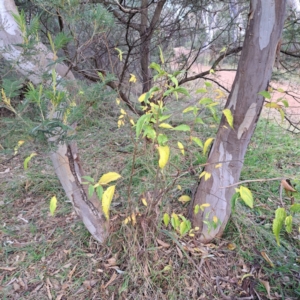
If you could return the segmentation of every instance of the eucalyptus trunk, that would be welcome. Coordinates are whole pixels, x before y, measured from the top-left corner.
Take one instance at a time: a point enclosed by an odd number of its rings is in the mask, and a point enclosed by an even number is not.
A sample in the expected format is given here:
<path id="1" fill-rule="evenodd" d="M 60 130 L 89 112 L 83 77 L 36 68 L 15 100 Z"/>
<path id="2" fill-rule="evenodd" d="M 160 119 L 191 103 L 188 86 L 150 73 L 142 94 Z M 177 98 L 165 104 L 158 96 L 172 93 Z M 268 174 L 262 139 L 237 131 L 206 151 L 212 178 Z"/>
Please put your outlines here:
<path id="1" fill-rule="evenodd" d="M 258 94 L 260 91 L 267 90 L 275 59 L 276 48 L 281 37 L 285 16 L 286 0 L 252 0 L 250 7 L 249 18 L 242 52 L 232 89 L 224 108 L 230 109 L 234 120 L 233 129 L 229 125 L 223 115 L 217 134 L 209 155 L 205 171 L 212 175 L 206 182 L 203 176 L 194 197 L 193 206 L 207 203 L 211 204 L 201 213 L 193 214 L 193 225 L 200 227 L 201 236 L 200 241 L 208 242 L 215 238 L 221 236 L 229 219 L 231 212 L 231 199 L 235 191 L 236 186 L 231 186 L 238 182 L 244 161 L 244 157 L 249 143 L 254 131 L 264 103 L 264 98 Z M 202 221 L 211 222 L 215 215 L 221 223 L 215 230 Z M 221 163 L 221 167 L 216 166 Z"/>
<path id="2" fill-rule="evenodd" d="M 50 74 L 54 68 L 59 79 L 75 81 L 75 77 L 68 69 L 68 67 L 60 63 L 53 64 L 56 59 L 53 54 L 44 44 L 37 42 L 34 47 L 34 55 L 25 55 L 23 48 L 17 45 L 23 44 L 23 36 L 12 14 L 19 15 L 16 6 L 13 0 L 0 0 L 0 49 L 2 57 L 14 65 L 15 70 L 25 77 L 35 85 L 42 83 L 44 73 L 46 72 Z M 83 174 L 75 141 L 69 144 L 57 142 L 57 137 L 52 137 L 48 142 L 56 142 L 58 147 L 54 150 L 50 155 L 52 161 L 57 175 L 65 191 L 75 210 L 82 220 L 89 231 L 96 240 L 103 242 L 107 236 L 108 232 L 108 223 L 103 214 L 100 203 L 96 197 L 87 199 L 87 188 L 81 184 L 81 177 Z M 62 85 L 58 85 L 57 89 L 63 90 L 65 89 Z M 60 117 L 57 112 L 54 117 Z"/>

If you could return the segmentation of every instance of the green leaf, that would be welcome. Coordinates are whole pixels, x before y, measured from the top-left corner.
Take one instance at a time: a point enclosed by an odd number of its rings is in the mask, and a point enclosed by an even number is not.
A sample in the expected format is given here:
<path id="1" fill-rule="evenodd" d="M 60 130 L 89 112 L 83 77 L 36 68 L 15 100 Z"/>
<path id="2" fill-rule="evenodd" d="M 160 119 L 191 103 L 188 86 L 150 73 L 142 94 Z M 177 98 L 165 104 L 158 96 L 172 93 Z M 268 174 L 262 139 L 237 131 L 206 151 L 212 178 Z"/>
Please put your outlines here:
<path id="1" fill-rule="evenodd" d="M 240 194 L 241 193 L 238 192 L 234 193 L 234 194 L 231 199 L 231 205 L 232 213 L 234 213 L 237 200 L 239 198 Z"/>
<path id="2" fill-rule="evenodd" d="M 273 227 L 272 225 L 273 233 L 274 234 L 278 245 L 280 245 L 280 240 L 279 235 L 283 225 L 284 221 L 286 217 L 286 212 L 284 208 L 278 208 L 275 212 L 275 217 L 273 221 Z"/>
<path id="3" fill-rule="evenodd" d="M 281 93 L 285 93 L 285 92 L 282 88 L 278 88 L 277 91 Z"/>
<path id="4" fill-rule="evenodd" d="M 148 123 L 152 116 L 152 114 L 144 114 L 146 115 L 142 115 L 138 120 L 136 124 L 136 137 L 138 138 L 140 135 L 143 129 L 144 125 Z"/>
<path id="5" fill-rule="evenodd" d="M 227 121 L 231 128 L 233 128 L 233 117 L 230 109 L 225 109 L 224 108 L 223 113 L 225 116 Z"/>
<path id="6" fill-rule="evenodd" d="M 24 161 L 24 170 L 26 170 L 28 168 L 28 164 L 33 157 L 37 155 L 36 153 L 31 153 L 30 156 L 27 157 Z"/>
<path id="7" fill-rule="evenodd" d="M 160 59 L 162 64 L 164 64 L 165 61 L 164 60 L 163 52 L 160 46 L 157 47 L 159 47 L 160 55 Z"/>
<path id="8" fill-rule="evenodd" d="M 160 117 L 159 117 L 158 121 L 159 119 L 159 122 L 161 122 L 171 117 L 173 115 L 165 115 Z"/>
<path id="9" fill-rule="evenodd" d="M 176 230 L 180 225 L 180 221 L 178 215 L 174 213 L 172 213 L 171 218 L 171 223 L 172 227 Z"/>
<path id="10" fill-rule="evenodd" d="M 170 221 L 170 217 L 169 214 L 165 213 L 163 217 L 163 219 L 165 227 L 167 227 Z"/>
<path id="11" fill-rule="evenodd" d="M 158 64 L 154 62 L 152 62 L 149 67 L 150 68 L 154 69 L 155 70 L 156 70 L 159 74 L 162 70 L 159 64 Z"/>
<path id="12" fill-rule="evenodd" d="M 176 87 L 174 90 L 174 92 L 177 92 L 185 95 L 188 96 L 190 95 L 186 88 L 182 87 Z"/>
<path id="13" fill-rule="evenodd" d="M 197 204 L 196 206 L 195 204 L 194 210 L 194 214 L 198 214 L 199 210 L 200 210 L 200 206 Z"/>
<path id="14" fill-rule="evenodd" d="M 100 184 L 98 187 L 97 185 L 96 192 L 99 200 L 101 200 L 103 195 L 103 188 Z"/>
<path id="15" fill-rule="evenodd" d="M 253 197 L 251 192 L 247 187 L 241 186 L 240 185 L 240 190 L 239 188 L 241 198 L 244 202 L 245 204 L 251 208 L 253 208 Z"/>
<path id="16" fill-rule="evenodd" d="M 296 203 L 294 204 L 290 207 L 290 211 L 293 213 L 300 213 L 300 203 Z"/>
<path id="17" fill-rule="evenodd" d="M 177 126 L 171 130 L 182 131 L 190 131 L 190 127 L 189 126 L 185 124 L 180 124 L 182 125 Z"/>
<path id="18" fill-rule="evenodd" d="M 269 92 L 267 91 L 262 91 L 257 94 L 264 96 L 263 97 L 267 99 L 271 99 L 271 96 Z"/>
<path id="19" fill-rule="evenodd" d="M 191 225 L 189 220 L 184 220 L 186 221 L 183 221 L 180 223 L 179 230 L 180 235 L 183 236 L 191 229 Z"/>
<path id="20" fill-rule="evenodd" d="M 195 119 L 195 123 L 198 124 L 203 124 L 204 125 L 205 124 L 203 120 L 199 117 L 198 117 Z"/>
<path id="21" fill-rule="evenodd" d="M 186 113 L 192 111 L 194 111 L 195 107 L 198 111 L 200 109 L 194 106 L 190 106 L 188 107 L 182 111 L 182 113 Z"/>
<path id="22" fill-rule="evenodd" d="M 206 140 L 204 144 L 203 151 L 203 155 L 205 155 L 209 147 L 214 139 L 215 138 L 210 138 Z"/>
<path id="23" fill-rule="evenodd" d="M 178 82 L 177 78 L 171 75 L 169 77 L 173 83 L 174 83 L 177 88 L 178 86 Z"/>
<path id="24" fill-rule="evenodd" d="M 88 193 L 89 197 L 92 197 L 94 192 L 94 188 L 95 189 L 93 185 L 89 185 L 88 189 Z"/>
<path id="25" fill-rule="evenodd" d="M 50 211 L 51 216 L 53 216 L 57 206 L 57 200 L 56 196 L 53 196 L 50 201 L 50 207 L 49 205 Z"/>
<path id="26" fill-rule="evenodd" d="M 281 101 L 286 108 L 289 107 L 289 104 L 287 100 L 285 99 L 281 100 Z"/>
<path id="27" fill-rule="evenodd" d="M 196 92 L 197 93 L 207 93 L 207 89 L 205 88 L 199 88 L 201 89 L 197 89 Z"/>
<path id="28" fill-rule="evenodd" d="M 281 122 L 283 122 L 285 117 L 285 111 L 284 113 L 283 109 L 279 108 L 279 110 L 281 117 Z"/>
<path id="29" fill-rule="evenodd" d="M 164 146 L 168 141 L 168 137 L 164 134 L 159 134 L 157 138 L 158 143 L 160 146 Z"/>
<path id="30" fill-rule="evenodd" d="M 205 86 L 209 88 L 212 87 L 212 83 L 207 81 L 204 82 L 205 85 L 207 85 Z"/>
<path id="31" fill-rule="evenodd" d="M 94 183 L 94 179 L 92 177 L 88 176 L 82 176 L 82 178 L 92 183 Z"/>
<path id="32" fill-rule="evenodd" d="M 293 217 L 291 216 L 287 216 L 285 220 L 285 224 L 286 230 L 287 233 L 291 233 L 292 231 L 292 223 Z"/>
<path id="33" fill-rule="evenodd" d="M 197 137 L 191 137 L 191 140 L 197 144 L 197 145 L 203 149 L 203 144 L 201 140 Z"/>
<path id="34" fill-rule="evenodd" d="M 144 130 L 144 134 L 143 137 L 145 137 L 145 136 L 150 139 L 154 140 L 156 137 L 156 132 L 151 125 L 146 125 Z"/>
<path id="35" fill-rule="evenodd" d="M 199 101 L 199 104 L 207 106 L 206 105 L 213 103 L 213 100 L 210 98 L 205 97 L 203 98 Z"/>

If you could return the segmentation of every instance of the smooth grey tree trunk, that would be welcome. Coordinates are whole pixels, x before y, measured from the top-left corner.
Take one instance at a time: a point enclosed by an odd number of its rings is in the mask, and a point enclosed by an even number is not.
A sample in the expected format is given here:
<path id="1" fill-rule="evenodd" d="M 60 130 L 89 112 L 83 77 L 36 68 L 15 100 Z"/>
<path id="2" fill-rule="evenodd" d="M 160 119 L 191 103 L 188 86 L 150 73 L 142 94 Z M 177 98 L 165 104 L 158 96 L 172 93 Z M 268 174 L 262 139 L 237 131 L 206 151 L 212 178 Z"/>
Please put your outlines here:
<path id="1" fill-rule="evenodd" d="M 14 66 L 16 71 L 20 73 L 36 85 L 40 84 L 42 80 L 42 75 L 46 72 L 51 73 L 54 67 L 59 79 L 74 80 L 76 79 L 64 64 L 53 64 L 54 60 L 54 55 L 47 48 L 44 44 L 38 42 L 35 46 L 35 56 L 25 56 L 22 48 L 16 45 L 23 43 L 23 38 L 20 30 L 11 13 L 18 14 L 16 6 L 13 0 L 0 0 L 0 47 L 1 55 Z M 76 212 L 80 216 L 86 227 L 95 239 L 100 242 L 104 241 L 108 234 L 108 223 L 103 214 L 99 200 L 95 197 L 87 199 L 87 188 L 81 184 L 81 177 L 83 173 L 79 159 L 76 143 L 74 142 L 69 144 L 58 144 L 56 149 L 50 155 L 52 161 L 57 175 L 64 189 Z M 62 85 L 58 85 L 58 89 L 64 89 Z M 51 142 L 55 142 L 55 138 L 51 138 Z M 48 67 L 51 62 L 52 67 Z M 54 115 L 58 118 L 58 113 Z"/>
<path id="2" fill-rule="evenodd" d="M 230 186 L 238 182 L 243 164 L 246 151 L 251 138 L 253 134 L 264 103 L 264 98 L 257 93 L 267 89 L 275 59 L 276 48 L 281 36 L 284 22 L 286 2 L 285 0 L 253 0 L 251 3 L 248 24 L 242 52 L 232 90 L 226 103 L 225 108 L 230 109 L 234 119 L 234 128 L 232 129 L 228 124 L 225 117 L 222 117 L 218 132 L 209 155 L 208 164 L 205 171 L 211 174 L 211 178 L 206 181 L 202 178 L 199 185 L 192 206 L 209 203 L 210 207 L 206 208 L 202 214 L 193 215 L 193 226 L 199 226 L 201 233 L 200 241 L 209 242 L 214 238 L 222 235 L 231 213 L 231 199 L 237 187 Z M 203 221 L 211 221 L 215 215 L 221 223 L 215 230 L 208 227 Z M 215 168 L 218 163 L 222 163 L 221 167 Z"/>

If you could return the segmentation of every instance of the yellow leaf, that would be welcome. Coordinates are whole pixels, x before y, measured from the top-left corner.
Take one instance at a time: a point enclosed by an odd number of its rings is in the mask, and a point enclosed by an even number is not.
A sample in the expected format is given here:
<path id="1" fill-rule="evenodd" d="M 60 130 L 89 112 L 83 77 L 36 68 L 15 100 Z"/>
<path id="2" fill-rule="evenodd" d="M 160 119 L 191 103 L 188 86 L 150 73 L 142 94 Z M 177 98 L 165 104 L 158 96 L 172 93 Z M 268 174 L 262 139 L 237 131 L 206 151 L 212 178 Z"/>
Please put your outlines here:
<path id="1" fill-rule="evenodd" d="M 157 47 L 159 47 L 160 55 L 160 59 L 162 64 L 164 64 L 164 59 L 163 52 L 160 46 Z"/>
<path id="2" fill-rule="evenodd" d="M 120 103 L 120 99 L 118 98 L 116 98 L 116 102 L 118 106 Z"/>
<path id="3" fill-rule="evenodd" d="M 266 103 L 265 106 L 265 107 L 270 108 L 274 108 L 278 109 L 281 108 L 281 105 L 278 104 L 274 102 L 268 102 L 270 103 Z"/>
<path id="4" fill-rule="evenodd" d="M 204 144 L 203 151 L 203 155 L 205 155 L 208 149 L 208 148 L 214 139 L 215 138 L 210 138 L 206 140 Z"/>
<path id="5" fill-rule="evenodd" d="M 118 122 L 118 128 L 119 128 L 125 124 L 124 121 L 125 120 L 119 119 Z"/>
<path id="6" fill-rule="evenodd" d="M 218 220 L 217 216 L 215 216 L 213 217 L 213 221 L 216 225 L 217 224 Z"/>
<path id="7" fill-rule="evenodd" d="M 173 127 L 169 124 L 165 123 L 161 123 L 159 126 L 159 127 L 167 129 L 172 129 Z"/>
<path id="8" fill-rule="evenodd" d="M 207 207 L 210 207 L 210 204 L 209 203 L 205 203 L 201 205 L 200 208 L 202 210 Z"/>
<path id="9" fill-rule="evenodd" d="M 184 155 L 184 147 L 182 143 L 180 142 L 176 143 L 178 144 L 178 147 L 183 155 Z"/>
<path id="10" fill-rule="evenodd" d="M 225 93 L 221 90 L 219 89 L 214 90 L 216 91 L 218 95 L 217 94 L 216 99 L 219 99 L 225 97 Z"/>
<path id="11" fill-rule="evenodd" d="M 130 74 L 130 77 L 129 82 L 131 82 L 135 83 L 137 80 L 135 75 L 134 74 Z"/>
<path id="12" fill-rule="evenodd" d="M 123 119 L 124 117 L 124 115 L 120 115 L 118 119 Z"/>
<path id="13" fill-rule="evenodd" d="M 134 127 L 135 123 L 133 119 L 130 119 L 130 122 Z"/>
<path id="14" fill-rule="evenodd" d="M 142 198 L 141 200 L 145 207 L 146 206 L 147 208 L 148 205 L 146 199 L 147 198 Z"/>
<path id="15" fill-rule="evenodd" d="M 168 146 L 158 146 L 159 156 L 160 157 L 159 160 L 159 166 L 162 170 L 164 168 L 168 161 L 169 160 L 170 150 Z"/>
<path id="16" fill-rule="evenodd" d="M 50 214 L 53 216 L 57 206 L 57 200 L 56 196 L 53 196 L 50 201 Z"/>
<path id="17" fill-rule="evenodd" d="M 124 109 L 121 109 L 120 111 L 122 115 L 126 115 L 127 114 Z"/>
<path id="18" fill-rule="evenodd" d="M 122 60 L 123 51 L 121 49 L 117 48 L 114 49 L 117 51 L 118 51 L 118 56 L 120 60 L 121 62 Z"/>
<path id="19" fill-rule="evenodd" d="M 99 179 L 98 183 L 101 185 L 104 185 L 116 180 L 122 177 L 119 174 L 115 172 L 109 172 L 105 174 Z"/>
<path id="20" fill-rule="evenodd" d="M 222 165 L 222 163 L 218 163 L 220 164 L 215 165 L 215 168 L 220 168 Z"/>
<path id="21" fill-rule="evenodd" d="M 227 248 L 231 251 L 233 251 L 236 247 L 237 246 L 233 243 L 229 243 L 227 246 Z"/>
<path id="22" fill-rule="evenodd" d="M 143 93 L 138 99 L 139 102 L 143 102 L 145 100 L 146 94 L 147 93 Z"/>
<path id="23" fill-rule="evenodd" d="M 132 224 L 135 225 L 136 223 L 136 214 L 133 212 L 131 216 Z"/>
<path id="24" fill-rule="evenodd" d="M 233 128 L 233 117 L 230 109 L 225 109 L 224 108 L 223 113 L 225 116 L 227 121 L 231 128 Z"/>
<path id="25" fill-rule="evenodd" d="M 123 222 L 125 225 L 129 223 L 131 221 L 131 217 L 127 217 Z"/>
<path id="26" fill-rule="evenodd" d="M 182 190 L 182 187 L 179 185 L 177 185 L 177 188 L 178 190 Z"/>
<path id="27" fill-rule="evenodd" d="M 200 174 L 199 178 L 202 178 L 204 176 L 205 181 L 206 181 L 211 177 L 211 173 L 204 171 Z"/>
<path id="28" fill-rule="evenodd" d="M 212 69 L 210 69 L 209 73 L 212 74 L 214 74 L 216 72 Z"/>
<path id="29" fill-rule="evenodd" d="M 191 198 L 187 195 L 183 195 L 177 200 L 183 203 L 185 203 L 191 200 Z"/>
<path id="30" fill-rule="evenodd" d="M 102 200 L 102 206 L 103 212 L 107 220 L 109 220 L 109 212 L 111 203 L 115 190 L 115 186 L 111 186 L 103 193 Z"/>

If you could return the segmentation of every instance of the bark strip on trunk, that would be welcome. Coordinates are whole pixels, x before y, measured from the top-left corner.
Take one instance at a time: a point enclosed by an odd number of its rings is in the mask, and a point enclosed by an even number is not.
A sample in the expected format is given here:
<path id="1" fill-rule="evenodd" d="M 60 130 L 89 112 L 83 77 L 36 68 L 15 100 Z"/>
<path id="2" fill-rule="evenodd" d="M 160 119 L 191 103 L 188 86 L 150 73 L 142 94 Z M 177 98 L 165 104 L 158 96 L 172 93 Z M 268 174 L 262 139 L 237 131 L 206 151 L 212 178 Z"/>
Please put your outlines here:
<path id="1" fill-rule="evenodd" d="M 200 212 L 193 216 L 193 226 L 199 226 L 202 233 L 200 239 L 204 242 L 209 242 L 214 238 L 222 235 L 231 213 L 231 199 L 235 191 L 235 187 L 222 188 L 238 182 L 243 164 L 247 147 L 253 134 L 264 103 L 264 98 L 257 93 L 267 89 L 275 59 L 276 48 L 280 38 L 284 22 L 286 1 L 264 0 L 253 0 L 250 7 L 249 20 L 242 52 L 232 90 L 226 103 L 225 108 L 230 109 L 234 119 L 234 128 L 231 129 L 224 116 L 222 117 L 218 132 L 208 158 L 208 165 L 204 170 L 211 174 L 211 178 L 206 181 L 202 178 L 199 185 L 192 206 L 209 203 L 210 207 L 206 208 L 202 214 Z M 202 221 L 212 222 L 213 216 L 217 217 L 221 224 L 215 229 L 210 227 Z M 221 162 L 221 167 L 215 167 Z"/>

